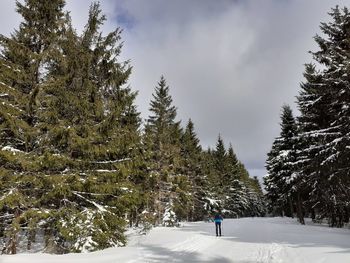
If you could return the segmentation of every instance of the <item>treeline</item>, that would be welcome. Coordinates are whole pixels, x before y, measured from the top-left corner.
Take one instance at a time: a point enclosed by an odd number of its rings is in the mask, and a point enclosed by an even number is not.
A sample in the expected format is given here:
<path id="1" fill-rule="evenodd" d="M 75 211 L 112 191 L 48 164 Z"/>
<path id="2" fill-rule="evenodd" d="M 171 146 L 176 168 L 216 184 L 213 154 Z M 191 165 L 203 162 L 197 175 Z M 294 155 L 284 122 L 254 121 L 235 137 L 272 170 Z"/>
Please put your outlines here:
<path id="1" fill-rule="evenodd" d="M 284 105 L 281 117 L 281 134 L 274 142 L 266 163 L 268 175 L 265 179 L 267 194 L 270 201 L 270 209 L 276 214 L 284 214 L 290 216 L 297 215 L 300 222 L 304 224 L 304 217 L 309 216 L 318 221 L 327 219 L 330 226 L 340 227 L 349 222 L 350 210 L 350 90 L 350 14 L 347 8 L 340 9 L 336 7 L 329 13 L 332 18 L 330 22 L 322 23 L 320 27 L 324 35 L 322 36 L 316 35 L 314 38 L 320 49 L 312 53 L 314 62 L 305 65 L 304 79 L 297 100 L 300 115 L 294 118 L 290 107 Z"/>
<path id="2" fill-rule="evenodd" d="M 40 243 L 42 251 L 58 253 L 89 251 L 125 244 L 126 240 L 124 233 L 127 226 L 142 226 L 146 229 L 153 225 L 161 224 L 171 226 L 182 220 L 202 220 L 218 209 L 227 217 L 259 216 L 264 214 L 263 196 L 257 179 L 250 178 L 247 171 L 237 158 L 231 146 L 227 150 L 221 137 L 213 150 L 202 150 L 191 119 L 184 128 L 176 118 L 176 108 L 173 104 L 165 78 L 161 78 L 155 89 L 150 106 L 151 115 L 143 124 L 135 104 L 136 93 L 126 86 L 132 69 L 130 63 L 119 59 L 122 45 L 119 27 L 105 36 L 100 29 L 105 20 L 97 3 L 91 5 L 88 21 L 82 34 L 78 34 L 72 25 L 69 15 L 64 9 L 65 0 L 26 0 L 17 4 L 17 12 L 24 18 L 19 27 L 10 37 L 0 35 L 0 219 L 0 243 L 3 253 L 13 254 L 20 250 L 33 250 L 34 243 Z"/>

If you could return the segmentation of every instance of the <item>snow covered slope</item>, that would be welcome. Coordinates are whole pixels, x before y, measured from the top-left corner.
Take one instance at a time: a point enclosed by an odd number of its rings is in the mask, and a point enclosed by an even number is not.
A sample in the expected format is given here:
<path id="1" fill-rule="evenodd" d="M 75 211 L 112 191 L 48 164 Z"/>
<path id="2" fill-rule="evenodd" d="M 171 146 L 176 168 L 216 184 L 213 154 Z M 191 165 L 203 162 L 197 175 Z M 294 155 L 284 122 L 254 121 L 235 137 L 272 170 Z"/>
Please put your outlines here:
<path id="1" fill-rule="evenodd" d="M 132 237 L 127 247 L 113 248 L 89 254 L 50 255 L 44 254 L 25 254 L 10 256 L 0 256 L 0 263 L 42 263 L 46 262 L 55 263 L 61 262 L 66 263 L 78 263 L 82 262 L 93 263 L 111 263 L 126 262 L 130 263 L 159 262 L 212 262 L 227 263 L 231 262 L 240 263 L 339 263 L 350 262 L 350 230 L 344 229 L 335 229 L 319 226 L 301 226 L 291 219 L 273 218 L 246 218 L 240 219 L 225 220 L 223 226 L 224 237 L 214 237 L 214 223 L 187 223 L 181 228 L 155 228 L 146 236 Z"/>

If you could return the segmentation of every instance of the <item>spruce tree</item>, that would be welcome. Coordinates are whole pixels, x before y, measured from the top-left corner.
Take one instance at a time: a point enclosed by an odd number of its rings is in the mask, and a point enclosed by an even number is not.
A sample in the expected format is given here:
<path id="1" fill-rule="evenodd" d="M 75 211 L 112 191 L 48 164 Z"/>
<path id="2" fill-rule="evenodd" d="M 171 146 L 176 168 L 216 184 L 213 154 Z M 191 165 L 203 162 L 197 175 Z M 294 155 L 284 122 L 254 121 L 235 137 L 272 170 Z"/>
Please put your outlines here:
<path id="1" fill-rule="evenodd" d="M 148 153 L 149 173 L 152 179 L 152 192 L 153 200 L 152 209 L 157 214 L 156 223 L 160 224 L 173 225 L 177 219 L 174 209 L 177 210 L 177 216 L 184 217 L 187 209 L 182 210 L 189 205 L 190 201 L 188 197 L 182 188 L 188 185 L 186 176 L 180 175 L 180 170 L 179 168 L 181 160 L 180 151 L 180 142 L 182 134 L 180 123 L 175 121 L 176 115 L 176 108 L 172 103 L 172 98 L 169 92 L 169 87 L 166 83 L 165 79 L 162 75 L 157 85 L 153 94 L 153 98 L 150 103 L 150 110 L 151 114 L 147 120 L 145 127 L 144 142 Z M 178 206 L 174 201 L 180 196 L 182 200 L 182 206 Z"/>
<path id="2" fill-rule="evenodd" d="M 203 165 L 206 176 L 207 184 L 206 190 L 207 194 L 207 200 L 206 209 L 211 213 L 217 210 L 222 210 L 224 207 L 224 200 L 225 190 L 223 189 L 227 182 L 223 182 L 227 172 L 226 155 L 226 151 L 223 140 L 219 134 L 216 144 L 215 150 L 208 149 L 207 153 L 204 156 L 204 160 L 205 164 Z"/>
<path id="3" fill-rule="evenodd" d="M 296 147 L 297 126 L 290 107 L 287 105 L 282 106 L 281 123 L 281 129 L 280 136 L 275 139 L 271 150 L 268 154 L 268 158 L 266 162 L 266 168 L 268 172 L 268 176 L 264 178 L 268 197 L 272 203 L 273 208 L 283 215 L 293 216 L 294 212 L 294 193 L 296 189 L 295 180 L 296 180 L 293 165 L 296 161 L 297 150 Z M 299 218 L 303 223 L 303 219 Z"/>
<path id="4" fill-rule="evenodd" d="M 139 119 L 133 103 L 135 96 L 129 88 L 122 86 L 127 82 L 131 69 L 127 62 L 120 62 L 118 58 L 121 49 L 119 28 L 103 37 L 100 28 L 106 18 L 101 13 L 99 4 L 92 4 L 89 13 L 89 19 L 82 36 L 76 36 L 71 29 L 66 41 L 63 45 L 63 59 L 53 64 L 52 76 L 54 80 L 41 95 L 42 100 L 50 111 L 40 111 L 42 146 L 44 156 L 54 164 L 47 168 L 53 171 L 53 176 L 59 171 L 65 186 L 67 193 L 59 193 L 55 198 L 67 199 L 70 211 L 70 216 L 59 220 L 58 225 L 62 239 L 71 241 L 73 246 L 68 249 L 77 251 L 86 250 L 94 250 L 116 245 L 122 245 L 126 241 L 123 235 L 125 224 L 124 216 L 128 213 L 130 222 L 134 208 L 137 204 L 137 192 L 134 188 L 133 178 L 140 138 L 138 133 Z M 76 184 L 67 184 L 74 176 Z M 73 227 L 75 235 L 67 235 Z M 63 209 L 58 204 L 56 208 L 59 212 Z M 77 222 L 87 222 L 87 218 L 90 222 L 86 224 Z M 55 162 L 59 163 L 59 167 L 55 167 Z M 65 171 L 60 169 L 65 166 Z"/>
<path id="5" fill-rule="evenodd" d="M 172 105 L 172 98 L 169 94 L 169 86 L 167 86 L 164 76 L 161 76 L 160 80 L 157 87 L 155 88 L 155 92 L 156 93 L 152 94 L 153 98 L 150 103 L 150 112 L 153 114 L 149 116 L 147 122 L 146 131 L 152 133 L 154 137 L 154 146 L 156 150 L 162 151 L 165 143 L 170 143 L 172 138 L 169 136 L 173 129 L 175 125 L 176 111 L 176 107 Z"/>
<path id="6" fill-rule="evenodd" d="M 310 64 L 306 66 L 305 75 L 306 81 L 301 85 L 302 89 L 298 98 L 298 103 L 301 113 L 300 119 L 302 148 L 301 155 L 302 166 L 300 168 L 300 173 L 304 174 L 307 178 L 308 185 L 311 189 L 310 194 L 310 207 L 314 208 L 320 218 L 328 218 L 332 226 L 340 226 L 349 219 L 347 199 L 348 193 L 346 185 L 349 185 L 348 175 L 350 150 L 345 146 L 349 144 L 348 134 L 349 128 L 349 93 L 347 88 L 348 84 L 348 65 L 350 47 L 348 43 L 349 33 L 349 12 L 347 8 L 340 9 L 336 7 L 329 13 L 333 21 L 326 23 L 321 23 L 321 29 L 325 36 L 316 35 L 315 40 L 319 47 L 319 51 L 312 52 L 313 57 L 317 64 L 316 67 Z M 320 70 L 315 69 L 321 64 Z"/>
<path id="7" fill-rule="evenodd" d="M 194 221 L 202 220 L 206 216 L 206 212 L 204 208 L 205 200 L 204 202 L 205 190 L 205 183 L 202 172 L 201 161 L 201 157 L 202 149 L 199 143 L 199 140 L 194 130 L 194 125 L 191 119 L 189 119 L 182 137 L 181 140 L 181 156 L 183 160 L 182 165 L 182 173 L 186 175 L 190 183 L 190 187 L 189 192 L 191 193 L 190 197 L 190 206 L 187 211 L 189 220 Z"/>
<path id="8" fill-rule="evenodd" d="M 214 165 L 214 161 L 213 150 L 209 147 L 208 149 L 202 152 L 201 157 L 201 170 L 203 174 L 204 187 L 205 197 L 204 199 L 205 203 L 204 207 L 208 216 L 212 214 L 214 210 L 218 209 L 220 205 L 218 197 L 216 195 L 216 171 Z"/>
<path id="9" fill-rule="evenodd" d="M 227 217 L 254 216 L 262 216 L 265 214 L 263 197 L 261 188 L 257 187 L 256 182 L 250 178 L 249 174 L 245 167 L 237 158 L 231 145 L 227 152 L 225 148 L 223 139 L 219 135 L 216 145 L 215 151 L 207 151 L 204 156 L 205 161 L 203 166 L 203 170 L 206 175 L 205 178 L 207 183 L 206 192 L 206 199 L 207 201 L 206 208 L 210 213 L 219 210 Z"/>
<path id="10" fill-rule="evenodd" d="M 225 183 L 226 185 L 227 171 L 227 162 L 226 164 L 227 153 L 224 144 L 223 140 L 219 134 L 216 146 L 216 148 L 214 154 L 214 163 L 216 170 L 216 176 L 215 180 L 217 185 L 217 190 L 221 192 L 225 191 L 223 190 Z"/>
<path id="11" fill-rule="evenodd" d="M 19 27 L 9 38 L 1 34 L 0 39 L 1 48 L 0 65 L 1 78 L 0 83 L 1 100 L 0 107 L 0 159 L 1 167 L 0 172 L 1 190 L 4 194 L 0 202 L 1 217 L 5 218 L 1 226 L 0 235 L 5 244 L 2 253 L 17 253 L 17 243 L 18 235 L 27 232 L 27 248 L 31 250 L 31 244 L 35 237 L 36 229 L 38 222 L 47 218 L 42 209 L 37 207 L 38 200 L 42 194 L 43 183 L 37 173 L 40 166 L 38 158 L 37 121 L 37 95 L 46 83 L 46 66 L 52 55 L 57 49 L 58 40 L 63 31 L 66 18 L 63 9 L 64 1 L 37 1 L 27 0 L 23 3 L 16 2 L 18 13 L 24 18 Z"/>
<path id="12" fill-rule="evenodd" d="M 5 240 L 7 244 L 5 252 L 14 253 L 13 244 L 17 234 L 24 231 L 28 239 L 28 250 L 40 228 L 45 230 L 45 251 L 62 252 L 102 249 L 111 246 L 125 244 L 124 229 L 126 224 L 125 215 L 132 219 L 133 208 L 139 203 L 138 192 L 134 184 L 139 173 L 139 118 L 134 105 L 135 93 L 125 86 L 132 68 L 127 63 L 118 61 L 121 48 L 120 39 L 120 28 L 104 36 L 99 29 L 105 19 L 98 4 L 91 4 L 88 22 L 82 35 L 78 36 L 70 23 L 69 16 L 61 12 L 64 2 L 56 1 L 41 3 L 45 8 L 40 5 L 39 1 L 27 1 L 19 10 L 28 21 L 19 28 L 28 27 L 28 32 L 34 32 L 34 57 L 39 60 L 33 69 L 29 67 L 20 70 L 21 74 L 33 75 L 29 82 L 34 85 L 25 85 L 29 106 L 23 103 L 19 106 L 23 109 L 28 109 L 25 115 L 28 125 L 35 135 L 30 152 L 23 153 L 7 145 L 3 149 L 4 154 L 2 160 L 7 163 L 10 156 L 13 163 L 17 163 L 17 168 L 10 166 L 1 172 L 4 190 L 8 189 L 9 195 L 1 200 L 1 209 L 14 215 L 7 223 Z M 34 30 L 43 27 L 49 32 L 42 36 Z M 9 47 L 5 46 L 3 60 L 8 61 Z M 2 43 L 12 43 L 18 40 L 14 37 Z M 44 19 L 58 20 L 58 30 L 53 22 Z M 9 154 L 9 148 L 16 152 L 14 157 Z M 40 40 L 38 36 L 50 38 Z M 19 225 L 29 225 L 25 229 Z M 42 56 L 35 54 L 40 51 Z"/>
<path id="13" fill-rule="evenodd" d="M 228 170 L 227 177 L 225 180 L 225 191 L 226 195 L 225 202 L 225 209 L 227 210 L 226 215 L 230 217 L 239 217 L 244 216 L 244 214 L 249 208 L 249 202 L 247 194 L 246 189 L 245 183 L 242 177 L 242 166 L 237 157 L 235 153 L 231 144 L 230 145 L 227 154 L 227 168 Z"/>

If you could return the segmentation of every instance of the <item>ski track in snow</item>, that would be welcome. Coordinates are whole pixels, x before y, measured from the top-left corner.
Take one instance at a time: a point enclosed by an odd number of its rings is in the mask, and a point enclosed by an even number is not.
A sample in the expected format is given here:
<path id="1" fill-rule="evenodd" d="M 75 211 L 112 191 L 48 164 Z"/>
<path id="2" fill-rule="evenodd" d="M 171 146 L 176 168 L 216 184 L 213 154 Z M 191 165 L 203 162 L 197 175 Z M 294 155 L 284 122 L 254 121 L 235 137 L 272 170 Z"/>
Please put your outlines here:
<path id="1" fill-rule="evenodd" d="M 152 229 L 148 235 L 129 237 L 130 241 L 127 247 L 110 248 L 102 251 L 85 254 L 52 255 L 44 254 L 25 254 L 0 256 L 0 263 L 42 263 L 46 262 L 55 263 L 83 263 L 115 263 L 119 262 L 132 263 L 177 263 L 181 262 L 194 263 L 206 262 L 227 263 L 345 263 L 350 262 L 350 229 L 334 229 L 322 226 L 299 225 L 294 219 L 278 218 L 245 218 L 241 219 L 228 219 L 223 222 L 223 237 L 215 237 L 215 224 L 202 222 L 186 223 L 182 227 L 176 228 L 159 227 Z"/>
<path id="2" fill-rule="evenodd" d="M 281 245 L 276 243 L 273 243 L 267 246 L 259 246 L 250 260 L 253 262 L 262 263 L 268 262 L 273 263 L 283 263 L 282 258 L 282 254 L 285 248 Z"/>

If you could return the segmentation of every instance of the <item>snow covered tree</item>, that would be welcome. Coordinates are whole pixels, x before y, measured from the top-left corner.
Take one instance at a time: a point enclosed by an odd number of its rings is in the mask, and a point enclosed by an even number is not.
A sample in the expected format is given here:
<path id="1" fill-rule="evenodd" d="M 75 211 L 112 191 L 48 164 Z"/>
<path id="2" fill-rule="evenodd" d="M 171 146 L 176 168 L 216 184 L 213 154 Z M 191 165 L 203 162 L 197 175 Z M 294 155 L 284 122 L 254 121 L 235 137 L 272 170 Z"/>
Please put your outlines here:
<path id="1" fill-rule="evenodd" d="M 251 211 L 251 216 L 259 216 L 257 217 L 265 216 L 267 211 L 266 207 L 266 199 L 264 196 L 261 185 L 256 175 L 252 179 L 250 176 L 250 183 L 249 183 L 251 191 L 254 193 L 250 195 L 251 197 L 250 201 Z"/>
<path id="2" fill-rule="evenodd" d="M 300 84 L 302 89 L 297 97 L 297 102 L 301 115 L 297 117 L 299 128 L 299 134 L 297 139 L 298 147 L 297 156 L 294 169 L 298 183 L 299 191 L 304 197 L 305 208 L 313 211 L 313 206 L 317 201 L 319 199 L 312 195 L 314 185 L 313 185 L 312 181 L 317 181 L 323 171 L 322 170 L 316 171 L 318 166 L 319 159 L 318 159 L 326 135 L 328 127 L 327 123 L 329 123 L 331 117 L 327 108 L 327 104 L 331 103 L 330 97 L 321 95 L 320 91 L 324 89 L 324 86 L 322 82 L 322 76 L 313 64 L 306 64 L 304 75 L 306 81 Z"/>
<path id="3" fill-rule="evenodd" d="M 282 106 L 281 123 L 281 131 L 280 136 L 275 139 L 271 150 L 268 154 L 268 158 L 266 162 L 266 168 L 269 174 L 264 178 L 267 192 L 267 196 L 272 204 L 273 208 L 282 215 L 293 216 L 294 212 L 293 203 L 293 192 L 295 176 L 293 164 L 295 163 L 297 151 L 296 146 L 297 126 L 290 107 L 287 105 Z"/>
<path id="4" fill-rule="evenodd" d="M 223 140 L 219 134 L 216 144 L 215 150 L 209 150 L 205 156 L 204 172 L 206 175 L 207 184 L 206 182 L 207 202 L 206 208 L 212 213 L 215 210 L 222 210 L 224 206 L 225 195 L 225 191 L 224 186 L 227 186 L 227 182 L 223 181 L 226 177 L 228 172 L 227 169 L 227 155 Z"/>
<path id="5" fill-rule="evenodd" d="M 316 35 L 315 40 L 319 47 L 318 51 L 312 53 L 317 65 L 321 65 L 320 70 L 316 70 L 314 66 L 310 64 L 306 66 L 305 76 L 306 82 L 301 85 L 302 90 L 298 98 L 298 104 L 301 112 L 300 123 L 302 131 L 301 136 L 303 143 L 302 155 L 304 163 L 300 170 L 307 178 L 308 183 L 311 188 L 310 197 L 311 201 L 310 206 L 316 209 L 316 213 L 322 218 L 328 218 L 332 226 L 342 226 L 344 222 L 349 220 L 349 206 L 347 201 L 349 196 L 348 187 L 349 183 L 349 166 L 350 150 L 347 146 L 349 142 L 349 123 L 350 118 L 349 103 L 350 94 L 348 90 L 349 82 L 348 76 L 349 70 L 347 66 L 350 58 L 349 54 L 350 46 L 348 42 L 349 37 L 350 17 L 349 10 L 345 8 L 341 9 L 336 7 L 329 13 L 333 21 L 326 23 L 321 23 L 321 29 L 325 36 Z"/>
<path id="6" fill-rule="evenodd" d="M 245 175 L 242 168 L 244 168 L 237 158 L 235 153 L 231 144 L 230 145 L 227 154 L 227 170 L 228 168 L 227 176 L 225 179 L 225 205 L 226 215 L 230 217 L 241 217 L 245 215 L 245 213 L 249 208 L 249 202 L 247 194 L 247 188 L 245 184 L 245 179 L 246 181 Z"/>
<path id="7" fill-rule="evenodd" d="M 267 194 L 274 207 L 278 207 L 282 210 L 287 210 L 286 197 L 292 199 L 291 211 L 296 210 L 300 222 L 303 223 L 303 213 L 310 213 L 313 219 L 321 219 L 326 218 L 331 226 L 341 227 L 345 222 L 349 222 L 349 187 L 350 183 L 349 174 L 349 164 L 350 156 L 349 147 L 350 113 L 349 109 L 350 95 L 349 88 L 349 77 L 350 47 L 349 41 L 350 14 L 348 9 L 336 7 L 330 11 L 331 21 L 326 23 L 321 23 L 321 30 L 324 36 L 316 35 L 315 40 L 319 47 L 319 51 L 313 52 L 314 63 L 306 64 L 304 75 L 305 80 L 301 85 L 301 90 L 297 98 L 297 103 L 301 114 L 297 118 L 297 128 L 290 128 L 294 125 L 286 125 L 286 131 L 290 130 L 290 134 L 296 134 L 287 140 L 289 134 L 282 130 L 281 135 L 274 142 L 266 163 L 268 175 L 265 179 Z"/>
<path id="8" fill-rule="evenodd" d="M 257 187 L 256 182 L 249 177 L 249 173 L 241 162 L 237 158 L 231 145 L 227 152 L 225 148 L 223 139 L 219 135 L 216 145 L 215 151 L 210 150 L 204 154 L 204 158 L 203 173 L 207 175 L 204 177 L 206 180 L 206 209 L 211 213 L 216 210 L 220 210 L 226 217 L 255 216 L 263 216 L 265 213 L 265 205 L 263 199 L 263 195 L 260 187 Z"/>

